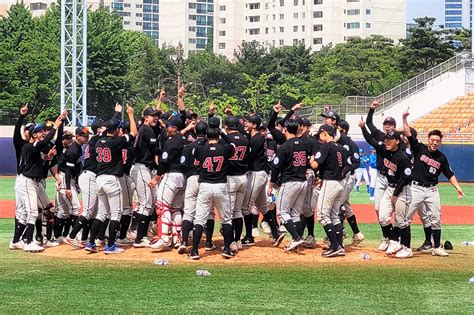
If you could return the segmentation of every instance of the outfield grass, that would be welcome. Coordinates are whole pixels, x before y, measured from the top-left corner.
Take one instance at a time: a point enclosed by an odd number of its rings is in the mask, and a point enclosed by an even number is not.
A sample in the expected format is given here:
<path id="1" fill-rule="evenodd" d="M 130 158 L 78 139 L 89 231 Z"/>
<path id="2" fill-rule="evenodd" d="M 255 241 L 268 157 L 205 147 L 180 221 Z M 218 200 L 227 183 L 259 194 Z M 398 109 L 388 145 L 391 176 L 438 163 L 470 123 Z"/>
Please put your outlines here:
<path id="1" fill-rule="evenodd" d="M 445 226 L 444 234 L 462 254 L 440 259 L 446 264 L 446 268 L 436 268 L 413 263 L 416 259 L 404 261 L 396 266 L 382 266 L 364 263 L 344 265 L 339 263 L 309 266 L 266 266 L 265 261 L 253 266 L 207 266 L 203 260 L 196 265 L 179 266 L 171 264 L 164 267 L 155 266 L 150 262 L 85 261 L 61 259 L 8 250 L 7 245 L 11 235 L 12 219 L 0 219 L 0 228 L 0 313 L 119 313 L 192 313 L 268 313 L 272 312 L 283 313 L 408 313 L 425 312 L 474 314 L 473 294 L 474 285 L 467 282 L 468 277 L 474 276 L 474 248 L 457 245 L 464 239 L 474 239 L 473 226 Z M 380 233 L 377 225 L 360 225 L 374 246 Z M 201 268 L 209 269 L 213 276 L 204 278 L 195 276 L 195 270 Z M 415 227 L 414 231 L 415 245 L 421 240 L 421 227 Z"/>
<path id="2" fill-rule="evenodd" d="M 466 195 L 463 199 L 458 199 L 456 192 L 450 184 L 442 183 L 439 186 L 441 197 L 442 205 L 469 206 L 474 206 L 474 184 L 461 184 L 462 187 Z M 0 177 L 0 200 L 14 200 L 14 187 L 15 177 Z M 361 186 L 361 192 L 359 193 L 353 191 L 351 195 L 351 202 L 354 204 L 367 204 L 371 203 L 368 193 L 366 193 L 365 186 Z M 47 188 L 48 195 L 53 199 L 55 187 L 53 179 L 48 179 Z"/>

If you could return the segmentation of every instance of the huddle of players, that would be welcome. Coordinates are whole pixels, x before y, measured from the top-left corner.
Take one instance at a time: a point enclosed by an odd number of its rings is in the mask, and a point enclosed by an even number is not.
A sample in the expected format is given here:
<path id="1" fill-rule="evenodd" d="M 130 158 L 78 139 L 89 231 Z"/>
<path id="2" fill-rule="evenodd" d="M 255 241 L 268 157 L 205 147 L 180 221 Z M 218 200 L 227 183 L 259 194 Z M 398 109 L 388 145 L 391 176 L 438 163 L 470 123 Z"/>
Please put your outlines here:
<path id="1" fill-rule="evenodd" d="M 382 231 L 383 239 L 378 249 L 398 258 L 412 258 L 410 225 L 414 214 L 417 210 L 424 227 L 425 241 L 418 251 L 432 251 L 433 256 L 448 256 L 447 252 L 441 247 L 441 206 L 439 192 L 437 187 L 439 175 L 443 174 L 456 189 L 459 198 L 463 198 L 464 194 L 455 177 L 444 154 L 438 150 L 441 144 L 443 135 L 439 130 L 433 130 L 428 133 L 428 145 L 419 142 L 416 137 L 416 131 L 410 127 L 407 120 L 408 112 L 403 113 L 403 137 L 396 129 L 396 121 L 391 117 L 385 118 L 383 125 L 384 131 L 377 129 L 372 123 L 374 111 L 381 105 L 377 102 L 373 102 L 365 123 L 361 120 L 359 124 L 362 130 L 364 138 L 376 150 L 378 174 L 374 192 L 375 208 Z M 394 225 L 390 222 L 394 213 Z M 369 128 L 370 134 L 366 127 L 366 123 Z"/>

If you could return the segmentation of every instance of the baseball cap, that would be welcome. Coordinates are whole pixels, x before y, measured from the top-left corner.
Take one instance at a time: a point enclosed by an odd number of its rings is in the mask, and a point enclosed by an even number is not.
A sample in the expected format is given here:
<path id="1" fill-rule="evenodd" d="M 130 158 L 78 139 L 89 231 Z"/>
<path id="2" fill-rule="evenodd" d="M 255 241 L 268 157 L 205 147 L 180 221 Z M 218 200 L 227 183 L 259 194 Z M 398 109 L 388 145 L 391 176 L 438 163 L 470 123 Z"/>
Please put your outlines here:
<path id="1" fill-rule="evenodd" d="M 208 127 L 207 123 L 203 121 L 199 121 L 196 125 L 195 127 L 195 131 L 197 135 L 205 135 Z"/>
<path id="2" fill-rule="evenodd" d="M 304 126 L 308 127 L 312 126 L 311 122 L 305 117 L 298 117 L 297 120 L 298 124 Z"/>
<path id="3" fill-rule="evenodd" d="M 208 120 L 209 129 L 210 128 L 219 128 L 220 126 L 220 119 L 217 117 L 210 117 Z"/>
<path id="4" fill-rule="evenodd" d="M 121 121 L 117 119 L 110 119 L 104 123 L 104 127 L 105 126 L 107 131 L 114 131 L 119 128 L 121 127 Z"/>
<path id="5" fill-rule="evenodd" d="M 149 107 L 147 108 L 143 111 L 143 116 L 159 116 L 160 113 L 161 112 L 151 107 Z"/>
<path id="6" fill-rule="evenodd" d="M 27 131 L 31 133 L 30 130 L 31 127 L 35 125 L 34 123 L 27 123 L 24 128 L 25 131 Z"/>
<path id="7" fill-rule="evenodd" d="M 321 116 L 327 118 L 331 118 L 337 121 L 341 120 L 340 119 L 340 117 L 336 112 L 332 111 L 328 111 L 323 113 L 322 112 Z"/>
<path id="8" fill-rule="evenodd" d="M 96 133 L 98 129 L 99 128 L 104 126 L 104 121 L 101 119 L 95 119 L 93 123 L 92 124 L 91 128 L 94 133 Z"/>
<path id="9" fill-rule="evenodd" d="M 244 119 L 258 126 L 261 125 L 262 121 L 262 119 L 257 115 L 246 115 L 245 114 Z"/>
<path id="10" fill-rule="evenodd" d="M 331 126 L 327 124 L 324 124 L 320 126 L 318 131 L 317 133 L 318 137 L 323 131 L 326 132 L 333 137 L 335 136 L 336 132 L 336 130 Z"/>
<path id="11" fill-rule="evenodd" d="M 196 119 L 198 118 L 198 114 L 193 112 L 194 113 L 187 112 L 186 115 L 186 119 Z"/>
<path id="12" fill-rule="evenodd" d="M 90 133 L 89 129 L 86 127 L 77 127 L 75 131 L 75 135 L 79 135 L 88 136 Z"/>
<path id="13" fill-rule="evenodd" d="M 30 125 L 29 132 L 31 134 L 32 134 L 45 130 L 45 128 L 44 124 L 40 123 L 36 124 L 35 124 L 31 126 Z"/>
<path id="14" fill-rule="evenodd" d="M 70 131 L 66 130 L 66 132 L 65 130 L 62 137 L 63 141 L 65 139 L 72 139 L 74 135 Z"/>
<path id="15" fill-rule="evenodd" d="M 350 127 L 349 123 L 346 120 L 342 119 L 338 122 L 338 125 L 339 127 L 347 132 L 349 131 Z"/>
<path id="16" fill-rule="evenodd" d="M 130 122 L 128 121 L 124 121 L 122 124 L 121 129 L 122 127 L 123 131 L 130 131 Z"/>
<path id="17" fill-rule="evenodd" d="M 259 126 L 258 129 L 259 131 L 263 130 L 267 130 L 268 129 L 266 125 L 267 124 L 263 124 Z"/>
<path id="18" fill-rule="evenodd" d="M 386 117 L 383 122 L 383 125 L 387 124 L 391 125 L 396 126 L 396 122 L 394 118 L 392 117 Z"/>
<path id="19" fill-rule="evenodd" d="M 386 139 L 396 139 L 400 140 L 401 139 L 400 137 L 400 133 L 398 131 L 394 130 L 391 130 L 387 132 L 384 137 L 384 141 Z"/>
<path id="20" fill-rule="evenodd" d="M 174 116 L 173 116 L 169 118 L 165 123 L 167 127 L 169 126 L 173 126 L 177 128 L 179 130 L 181 130 L 183 125 L 181 118 Z"/>
<path id="21" fill-rule="evenodd" d="M 233 116 L 228 116 L 224 121 L 224 125 L 228 128 L 232 130 L 236 130 L 239 129 L 240 123 L 239 119 L 237 117 Z"/>
<path id="22" fill-rule="evenodd" d="M 161 119 L 165 121 L 169 119 L 172 115 L 174 113 L 170 112 L 164 112 L 166 113 L 162 113 L 160 116 L 160 120 Z"/>

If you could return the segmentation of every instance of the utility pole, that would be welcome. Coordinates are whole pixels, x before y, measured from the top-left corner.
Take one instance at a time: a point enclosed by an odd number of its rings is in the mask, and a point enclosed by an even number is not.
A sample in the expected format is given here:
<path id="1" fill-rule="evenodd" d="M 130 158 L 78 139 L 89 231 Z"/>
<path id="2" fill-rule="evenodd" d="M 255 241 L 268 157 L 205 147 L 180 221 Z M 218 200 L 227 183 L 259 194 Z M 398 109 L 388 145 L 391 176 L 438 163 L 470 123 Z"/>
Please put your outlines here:
<path id="1" fill-rule="evenodd" d="M 87 5 L 86 0 L 61 0 L 61 63 L 60 76 L 61 80 L 60 95 L 60 99 L 61 111 L 68 110 L 71 115 L 67 125 L 74 126 L 87 126 L 88 122 L 87 109 Z"/>

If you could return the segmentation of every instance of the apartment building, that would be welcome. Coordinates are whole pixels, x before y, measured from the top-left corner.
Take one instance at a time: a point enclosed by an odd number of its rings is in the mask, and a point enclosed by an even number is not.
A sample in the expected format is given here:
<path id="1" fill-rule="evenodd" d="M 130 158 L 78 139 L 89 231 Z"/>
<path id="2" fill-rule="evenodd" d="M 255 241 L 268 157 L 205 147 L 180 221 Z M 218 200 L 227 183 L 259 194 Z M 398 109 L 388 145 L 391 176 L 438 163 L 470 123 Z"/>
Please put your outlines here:
<path id="1" fill-rule="evenodd" d="M 460 29 L 462 28 L 471 29 L 472 25 L 472 0 L 445 0 L 445 19 L 444 24 L 445 28 L 450 29 Z"/>
<path id="2" fill-rule="evenodd" d="M 232 58 L 234 52 L 242 41 L 257 41 L 264 45 L 275 47 L 302 43 L 316 51 L 321 49 L 324 45 L 341 43 L 354 36 L 366 37 L 376 33 L 397 40 L 406 36 L 406 0 L 259 0 L 215 0 L 214 51 Z"/>

